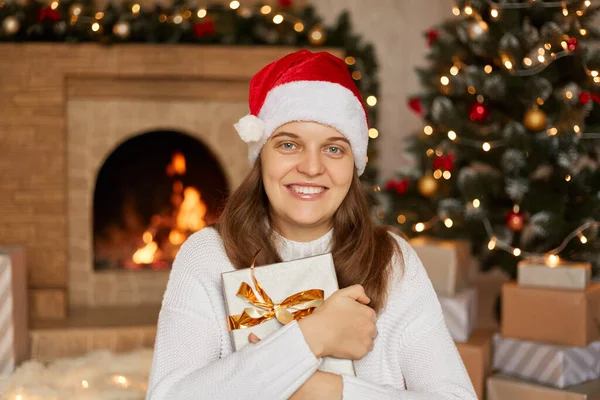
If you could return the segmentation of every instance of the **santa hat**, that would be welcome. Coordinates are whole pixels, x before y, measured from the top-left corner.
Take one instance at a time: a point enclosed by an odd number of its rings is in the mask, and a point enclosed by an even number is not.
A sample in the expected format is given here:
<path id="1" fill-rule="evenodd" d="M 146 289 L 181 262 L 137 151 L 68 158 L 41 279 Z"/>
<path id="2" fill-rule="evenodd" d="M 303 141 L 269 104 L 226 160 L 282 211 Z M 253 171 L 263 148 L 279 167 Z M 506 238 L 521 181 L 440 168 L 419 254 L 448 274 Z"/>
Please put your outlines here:
<path id="1" fill-rule="evenodd" d="M 249 103 L 250 113 L 242 118 L 234 125 L 241 138 L 249 144 L 249 160 L 252 165 L 259 156 L 262 147 L 277 128 L 291 121 L 312 121 L 335 128 L 349 140 L 353 153 L 357 172 L 360 176 L 365 170 L 368 139 L 368 120 L 366 110 L 359 91 L 352 79 L 344 61 L 326 52 L 313 53 L 307 50 L 301 50 L 284 57 L 266 66 L 253 77 L 250 83 Z"/>

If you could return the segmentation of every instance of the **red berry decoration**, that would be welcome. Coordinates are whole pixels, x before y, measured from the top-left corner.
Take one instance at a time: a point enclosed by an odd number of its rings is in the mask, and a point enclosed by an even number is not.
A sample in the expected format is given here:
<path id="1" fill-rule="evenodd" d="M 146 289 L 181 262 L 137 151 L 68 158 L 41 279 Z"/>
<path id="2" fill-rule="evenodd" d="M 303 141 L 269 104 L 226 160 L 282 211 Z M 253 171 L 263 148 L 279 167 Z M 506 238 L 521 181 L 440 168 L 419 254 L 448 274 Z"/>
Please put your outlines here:
<path id="1" fill-rule="evenodd" d="M 209 19 L 202 22 L 194 24 L 194 33 L 197 38 L 201 38 L 202 36 L 207 35 L 214 34 L 216 31 L 216 29 L 212 21 L 212 20 Z"/>
<path id="2" fill-rule="evenodd" d="M 567 40 L 567 48 L 571 51 L 575 51 L 578 45 L 578 41 L 577 38 L 572 37 Z"/>
<path id="3" fill-rule="evenodd" d="M 439 37 L 439 31 L 438 31 L 434 29 L 431 29 L 426 32 L 427 38 L 427 43 L 429 47 L 431 47 Z"/>
<path id="4" fill-rule="evenodd" d="M 385 188 L 387 190 L 395 190 L 397 194 L 401 195 L 406 193 L 407 192 L 410 181 L 409 179 L 392 179 L 386 183 Z"/>
<path id="5" fill-rule="evenodd" d="M 489 117 L 490 110 L 484 105 L 477 102 L 476 102 L 471 105 L 469 112 L 469 116 L 472 121 L 479 122 L 486 122 Z"/>
<path id="6" fill-rule="evenodd" d="M 409 100 L 408 104 L 410 109 L 414 111 L 417 115 L 422 115 L 423 111 L 423 108 L 421 104 L 421 99 L 417 97 L 409 99 Z"/>
<path id="7" fill-rule="evenodd" d="M 454 168 L 454 163 L 455 155 L 451 153 L 447 155 L 436 157 L 433 162 L 433 169 L 440 169 L 445 171 L 449 171 L 451 172 Z"/>
<path id="8" fill-rule="evenodd" d="M 594 100 L 595 102 L 600 103 L 600 95 L 593 93 L 583 91 L 579 93 L 579 102 L 584 105 L 586 105 L 591 101 L 589 100 Z"/>
<path id="9" fill-rule="evenodd" d="M 293 6 L 292 5 L 292 0 L 278 0 L 278 3 L 280 7 L 284 7 L 284 8 Z"/>
<path id="10" fill-rule="evenodd" d="M 526 219 L 526 215 L 522 212 L 516 212 L 512 209 L 508 214 L 506 218 L 506 224 L 508 228 L 515 232 L 520 232 L 524 227 Z"/>
<path id="11" fill-rule="evenodd" d="M 39 22 L 42 22 L 48 19 L 54 22 L 58 22 L 60 19 L 60 14 L 57 10 L 53 9 L 50 7 L 46 7 L 39 10 L 38 18 Z"/>

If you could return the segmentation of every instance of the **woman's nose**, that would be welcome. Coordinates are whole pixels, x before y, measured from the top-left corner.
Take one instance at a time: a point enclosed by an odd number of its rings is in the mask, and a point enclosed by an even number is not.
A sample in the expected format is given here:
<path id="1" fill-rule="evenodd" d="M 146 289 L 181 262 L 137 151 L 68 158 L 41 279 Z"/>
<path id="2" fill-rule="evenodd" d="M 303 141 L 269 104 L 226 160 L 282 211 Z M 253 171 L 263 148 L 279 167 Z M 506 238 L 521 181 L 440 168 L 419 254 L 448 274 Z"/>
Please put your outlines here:
<path id="1" fill-rule="evenodd" d="M 322 174 L 324 171 L 324 165 L 320 151 L 306 151 L 303 157 L 298 164 L 298 171 L 305 174 L 309 176 L 316 176 Z"/>

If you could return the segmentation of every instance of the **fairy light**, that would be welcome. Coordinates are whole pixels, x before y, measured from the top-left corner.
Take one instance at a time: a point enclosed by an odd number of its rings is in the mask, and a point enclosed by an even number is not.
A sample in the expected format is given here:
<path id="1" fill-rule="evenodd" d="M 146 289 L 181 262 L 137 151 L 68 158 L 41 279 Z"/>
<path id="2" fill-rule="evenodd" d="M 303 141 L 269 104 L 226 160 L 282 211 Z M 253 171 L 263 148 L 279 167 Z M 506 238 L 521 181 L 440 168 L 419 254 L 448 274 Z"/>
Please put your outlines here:
<path id="1" fill-rule="evenodd" d="M 577 235 L 579 237 L 580 241 L 582 244 L 586 244 L 588 240 L 581 232 L 578 232 Z"/>
<path id="2" fill-rule="evenodd" d="M 469 86 L 467 89 L 468 93 L 471 94 L 475 94 L 476 92 L 476 88 L 473 86 Z"/>
<path id="3" fill-rule="evenodd" d="M 494 8 L 491 8 L 490 13 L 491 17 L 495 19 L 496 18 L 500 15 L 499 14 L 498 9 Z"/>
<path id="4" fill-rule="evenodd" d="M 88 381 L 84 380 L 82 380 L 81 383 L 82 387 L 86 389 L 89 388 L 89 384 Z"/>
<path id="5" fill-rule="evenodd" d="M 581 130 L 579 126 L 578 125 L 574 125 L 573 128 L 574 132 L 579 134 Z"/>
<path id="6" fill-rule="evenodd" d="M 406 222 L 406 218 L 403 214 L 399 214 L 397 218 L 397 222 L 400 224 L 404 224 Z"/>
<path id="7" fill-rule="evenodd" d="M 203 9 L 199 9 L 197 13 L 198 18 L 202 18 L 206 17 L 207 13 L 207 10 L 202 8 Z"/>
<path id="8" fill-rule="evenodd" d="M 492 237 L 488 243 L 488 249 L 490 250 L 494 250 L 496 246 L 497 242 L 497 241 L 496 237 Z"/>
<path id="9" fill-rule="evenodd" d="M 366 101 L 369 106 L 375 106 L 377 104 L 377 100 L 376 96 L 371 95 L 367 97 Z"/>
<path id="10" fill-rule="evenodd" d="M 549 136 L 553 136 L 557 134 L 558 132 L 557 128 L 556 127 L 552 127 L 547 130 L 547 133 Z"/>
<path id="11" fill-rule="evenodd" d="M 594 77 L 598 77 L 599 73 L 597 70 L 593 70 L 591 71 L 590 72 L 591 76 Z"/>
<path id="12" fill-rule="evenodd" d="M 345 63 L 350 66 L 354 65 L 356 63 L 356 59 L 355 58 L 351 56 L 347 56 L 345 59 Z"/>
<path id="13" fill-rule="evenodd" d="M 490 65 L 486 65 L 484 68 L 484 72 L 488 74 L 489 74 L 493 71 L 493 67 Z"/>
<path id="14" fill-rule="evenodd" d="M 51 9 L 55 10 L 57 9 L 59 5 L 58 1 L 53 1 L 51 4 Z"/>
<path id="15" fill-rule="evenodd" d="M 449 84 L 449 78 L 446 76 L 442 76 L 440 79 L 441 84 L 445 86 Z"/>
<path id="16" fill-rule="evenodd" d="M 240 2 L 236 0 L 235 0 L 230 3 L 230 8 L 234 10 L 238 9 L 240 6 Z"/>
<path id="17" fill-rule="evenodd" d="M 421 222 L 415 224 L 414 229 L 416 232 L 423 232 L 425 229 L 425 224 Z"/>
<path id="18" fill-rule="evenodd" d="M 100 24 L 98 22 L 94 22 L 91 27 L 92 31 L 97 32 L 100 30 Z"/>
<path id="19" fill-rule="evenodd" d="M 546 43 L 544 46 L 545 49 L 547 50 L 551 50 L 552 46 L 550 43 Z"/>
<path id="20" fill-rule="evenodd" d="M 464 11 L 467 15 L 472 15 L 473 13 L 473 9 L 470 5 L 466 5 L 468 6 L 465 6 Z"/>
<path id="21" fill-rule="evenodd" d="M 531 66 L 533 64 L 532 60 L 528 57 L 525 57 L 523 60 L 523 64 L 527 66 Z"/>
<path id="22" fill-rule="evenodd" d="M 554 254 L 552 254 L 548 256 L 546 260 L 546 264 L 550 267 L 555 267 L 559 265 L 560 261 L 560 257 Z"/>
<path id="23" fill-rule="evenodd" d="M 577 10 L 576 13 L 577 16 L 581 16 L 583 15 L 583 11 L 581 10 Z"/>
<path id="24" fill-rule="evenodd" d="M 511 69 L 513 68 L 513 65 L 511 61 L 510 60 L 506 60 L 504 63 L 505 67 L 510 70 Z"/>
<path id="25" fill-rule="evenodd" d="M 456 140 L 457 136 L 457 134 L 452 130 L 450 130 L 447 135 L 448 135 L 448 138 L 453 141 Z"/>
<path id="26" fill-rule="evenodd" d="M 562 12 L 564 16 L 568 16 L 569 14 L 568 10 L 566 6 L 567 5 L 563 3 L 563 7 Z"/>
<path id="27" fill-rule="evenodd" d="M 428 125 L 424 127 L 423 130 L 426 135 L 432 135 L 433 133 L 433 128 L 430 126 Z"/>
<path id="28" fill-rule="evenodd" d="M 458 74 L 459 70 L 459 68 L 455 66 L 454 66 L 450 68 L 450 74 L 454 76 L 456 76 Z"/>
<path id="29" fill-rule="evenodd" d="M 487 152 L 490 151 L 491 147 L 490 143 L 486 142 L 484 142 L 482 146 L 483 151 Z"/>
<path id="30" fill-rule="evenodd" d="M 352 78 L 355 80 L 360 80 L 362 77 L 361 73 L 359 72 L 361 71 L 354 71 L 352 74 Z M 317 32 L 312 32 L 315 33 L 319 33 Z"/>
<path id="31" fill-rule="evenodd" d="M 102 12 L 97 12 L 95 15 L 95 19 L 98 20 L 102 19 L 104 17 L 104 13 Z"/>
<path id="32" fill-rule="evenodd" d="M 472 202 L 473 207 L 475 208 L 479 208 L 480 206 L 480 200 L 478 199 L 474 199 Z"/>
<path id="33" fill-rule="evenodd" d="M 444 153 L 440 150 L 436 150 L 435 153 L 438 157 L 441 157 L 443 154 Z"/>
<path id="34" fill-rule="evenodd" d="M 140 12 L 141 6 L 138 4 L 134 4 L 132 7 L 132 13 L 134 14 L 138 14 Z"/>
<path id="35" fill-rule="evenodd" d="M 565 97 L 568 99 L 572 99 L 573 95 L 574 94 L 570 91 L 568 91 L 565 93 Z"/>
<path id="36" fill-rule="evenodd" d="M 435 153 L 435 151 L 434 150 L 430 148 L 430 150 L 429 148 L 426 152 L 426 154 L 428 157 L 432 157 Z"/>
<path id="37" fill-rule="evenodd" d="M 453 226 L 453 222 L 452 219 L 448 218 L 447 217 L 444 221 L 444 223 L 447 228 L 451 228 Z"/>
<path id="38" fill-rule="evenodd" d="M 593 79 L 595 83 L 600 83 L 600 77 L 594 77 Z"/>
<path id="39" fill-rule="evenodd" d="M 451 172 L 449 171 L 444 171 L 443 174 L 443 178 L 447 180 L 449 180 L 451 177 Z"/>
<path id="40" fill-rule="evenodd" d="M 458 6 L 457 5 L 453 5 L 452 10 L 453 15 L 458 16 L 460 15 L 460 10 Z"/>
<path id="41" fill-rule="evenodd" d="M 565 181 L 569 182 L 571 179 L 571 175 L 566 175 L 565 177 Z"/>
<path id="42" fill-rule="evenodd" d="M 436 179 L 440 179 L 442 176 L 443 175 L 441 170 L 439 169 L 438 169 L 434 171 L 433 176 Z"/>
<path id="43" fill-rule="evenodd" d="M 513 254 L 515 257 L 519 257 L 521 255 L 522 251 L 518 248 L 514 248 L 513 250 Z"/>
<path id="44" fill-rule="evenodd" d="M 276 24 L 281 24 L 283 22 L 284 18 L 281 14 L 278 14 L 273 17 L 273 22 Z"/>
<path id="45" fill-rule="evenodd" d="M 536 100 L 536 101 L 538 105 L 542 105 L 544 104 L 544 100 L 540 97 L 539 96 Z"/>
<path id="46" fill-rule="evenodd" d="M 586 0 L 584 3 L 586 7 L 590 7 L 591 3 L 591 2 L 590 0 Z"/>
<path id="47" fill-rule="evenodd" d="M 272 9 L 269 5 L 265 5 L 261 7 L 260 11 L 263 15 L 267 15 L 271 13 Z"/>
<path id="48" fill-rule="evenodd" d="M 181 24 L 183 21 L 183 16 L 181 15 L 176 15 L 175 17 L 174 15 L 173 22 L 176 24 Z"/>
<path id="49" fill-rule="evenodd" d="M 538 61 L 541 63 L 544 63 L 545 61 L 545 57 L 543 55 L 539 55 L 538 57 Z"/>
<path id="50" fill-rule="evenodd" d="M 379 133 L 377 129 L 375 128 L 370 128 L 368 132 L 370 138 L 372 139 L 376 139 L 379 135 Z"/>
<path id="51" fill-rule="evenodd" d="M 580 31 L 579 31 L 582 36 L 585 36 L 587 34 L 587 30 L 583 28 L 581 28 Z"/>

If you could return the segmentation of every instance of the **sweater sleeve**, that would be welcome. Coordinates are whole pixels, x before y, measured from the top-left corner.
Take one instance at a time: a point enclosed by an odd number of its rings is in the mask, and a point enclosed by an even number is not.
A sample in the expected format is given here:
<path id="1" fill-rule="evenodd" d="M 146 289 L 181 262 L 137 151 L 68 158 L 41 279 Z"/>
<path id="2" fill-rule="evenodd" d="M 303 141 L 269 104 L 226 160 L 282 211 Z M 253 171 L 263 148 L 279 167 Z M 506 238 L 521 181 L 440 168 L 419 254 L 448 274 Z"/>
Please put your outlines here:
<path id="1" fill-rule="evenodd" d="M 393 351 L 404 377 L 404 383 L 399 376 L 393 385 L 378 385 L 356 377 L 343 376 L 343 400 L 393 399 L 410 400 L 446 400 L 455 399 L 477 400 L 474 389 L 455 345 L 446 326 L 440 305 L 427 274 L 415 252 L 405 240 L 393 235 L 399 243 L 404 261 L 395 260 L 395 271 L 401 270 L 402 275 L 392 282 L 386 310 L 390 318 L 385 324 L 394 331 L 389 350 Z"/>
<path id="2" fill-rule="evenodd" d="M 219 324 L 226 321 L 218 321 L 211 302 L 221 300 L 211 298 L 197 273 L 198 262 L 208 262 L 210 255 L 209 249 L 199 248 L 198 243 L 192 245 L 186 242 L 175 259 L 159 317 L 153 362 L 146 399 L 152 400 L 171 399 L 180 400 L 202 398 L 218 399 L 261 398 L 276 399 L 290 397 L 317 369 L 319 361 L 309 349 L 298 323 L 292 322 L 255 345 L 247 347 L 220 359 L 222 345 Z"/>

